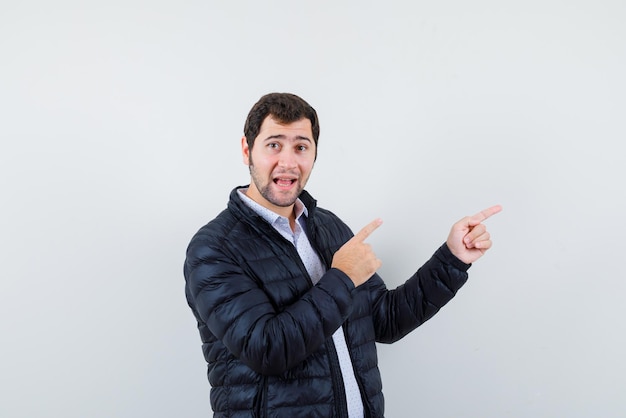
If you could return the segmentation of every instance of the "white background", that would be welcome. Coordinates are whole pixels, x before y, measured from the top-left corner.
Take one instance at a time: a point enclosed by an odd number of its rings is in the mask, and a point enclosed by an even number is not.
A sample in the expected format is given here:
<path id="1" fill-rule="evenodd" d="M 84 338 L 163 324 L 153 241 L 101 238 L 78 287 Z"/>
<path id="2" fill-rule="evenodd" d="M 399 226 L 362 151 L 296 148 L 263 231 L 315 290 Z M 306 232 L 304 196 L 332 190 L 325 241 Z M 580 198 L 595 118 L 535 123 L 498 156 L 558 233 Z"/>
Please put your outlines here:
<path id="1" fill-rule="evenodd" d="M 239 149 L 245 115 L 254 102 L 266 92 L 287 91 L 301 95 L 317 109 L 322 123 L 318 161 L 307 190 L 356 230 L 377 216 L 386 222 L 369 240 L 384 263 L 380 272 L 391 288 L 401 283 L 443 242 L 452 223 L 493 204 L 502 204 L 505 210 L 487 222 L 496 246 L 470 269 L 470 281 L 435 318 L 396 345 L 378 347 L 389 417 L 625 417 L 626 353 L 624 252 L 626 101 L 626 3 L 622 1 L 318 1 L 314 2 L 168 1 L 1 1 L 0 8 L 0 417 L 205 417 L 210 415 L 205 365 L 193 317 L 184 299 L 183 258 L 190 236 L 225 207 L 230 189 L 249 180 Z"/>

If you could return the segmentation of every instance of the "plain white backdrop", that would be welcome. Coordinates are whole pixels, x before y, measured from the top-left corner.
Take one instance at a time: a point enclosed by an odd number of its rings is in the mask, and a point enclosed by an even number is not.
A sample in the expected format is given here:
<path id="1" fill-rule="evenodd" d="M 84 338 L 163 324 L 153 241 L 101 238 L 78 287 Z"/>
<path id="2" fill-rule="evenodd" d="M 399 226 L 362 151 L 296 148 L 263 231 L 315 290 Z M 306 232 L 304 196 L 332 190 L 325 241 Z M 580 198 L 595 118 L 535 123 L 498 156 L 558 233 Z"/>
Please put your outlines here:
<path id="1" fill-rule="evenodd" d="M 283 90 L 301 95 L 317 109 L 322 123 L 318 160 L 307 190 L 356 230 L 377 216 L 386 222 L 369 240 L 384 264 L 380 272 L 390 288 L 404 282 L 443 242 L 453 222 L 495 203 L 505 210 L 488 221 L 495 247 L 470 269 L 470 281 L 438 315 L 401 342 L 378 348 L 389 417 L 625 417 L 626 351 L 624 254 L 626 101 L 626 4 L 622 1 L 336 1 L 297 2 L 187 1 L 0 1 L 0 417 L 62 417 L 67 418 L 210 417 L 205 366 L 193 317 L 185 302 L 182 266 L 187 243 L 195 231 L 225 207 L 230 189 L 249 180 L 239 149 L 245 116 L 254 102 L 265 93 Z"/>

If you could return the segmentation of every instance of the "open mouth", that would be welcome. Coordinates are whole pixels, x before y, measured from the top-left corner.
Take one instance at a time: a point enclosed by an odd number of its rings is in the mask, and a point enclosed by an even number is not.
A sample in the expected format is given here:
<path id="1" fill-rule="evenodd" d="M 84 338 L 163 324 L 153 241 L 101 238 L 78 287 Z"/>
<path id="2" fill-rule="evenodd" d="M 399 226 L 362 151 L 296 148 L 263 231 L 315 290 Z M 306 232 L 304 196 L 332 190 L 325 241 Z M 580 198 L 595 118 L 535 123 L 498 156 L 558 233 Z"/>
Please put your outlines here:
<path id="1" fill-rule="evenodd" d="M 282 188 L 288 188 L 292 186 L 296 181 L 296 179 L 294 178 L 274 178 L 273 181 L 276 185 Z"/>

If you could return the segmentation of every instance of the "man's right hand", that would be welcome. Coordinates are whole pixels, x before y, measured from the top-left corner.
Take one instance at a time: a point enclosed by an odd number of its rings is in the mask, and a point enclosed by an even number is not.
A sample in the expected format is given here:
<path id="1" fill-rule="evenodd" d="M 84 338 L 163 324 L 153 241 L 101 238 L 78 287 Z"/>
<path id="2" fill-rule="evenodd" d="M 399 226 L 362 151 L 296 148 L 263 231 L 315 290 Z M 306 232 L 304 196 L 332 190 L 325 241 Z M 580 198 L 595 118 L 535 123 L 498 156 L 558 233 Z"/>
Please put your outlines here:
<path id="1" fill-rule="evenodd" d="M 338 269 L 350 277 L 356 287 L 366 282 L 376 271 L 383 263 L 377 258 L 370 245 L 364 242 L 367 237 L 382 224 L 382 219 L 376 219 L 367 225 L 348 241 L 334 254 L 331 267 Z"/>

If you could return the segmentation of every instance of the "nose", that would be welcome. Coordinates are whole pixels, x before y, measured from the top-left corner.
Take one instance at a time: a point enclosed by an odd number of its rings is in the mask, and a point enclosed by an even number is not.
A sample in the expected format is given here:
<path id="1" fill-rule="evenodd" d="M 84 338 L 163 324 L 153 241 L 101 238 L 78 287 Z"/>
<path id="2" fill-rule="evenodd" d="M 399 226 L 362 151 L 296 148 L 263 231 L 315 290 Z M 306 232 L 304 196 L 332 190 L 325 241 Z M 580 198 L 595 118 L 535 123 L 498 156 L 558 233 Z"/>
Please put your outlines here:
<path id="1" fill-rule="evenodd" d="M 278 165 L 282 168 L 291 169 L 297 167 L 295 151 L 287 149 L 283 149 L 279 156 Z"/>

